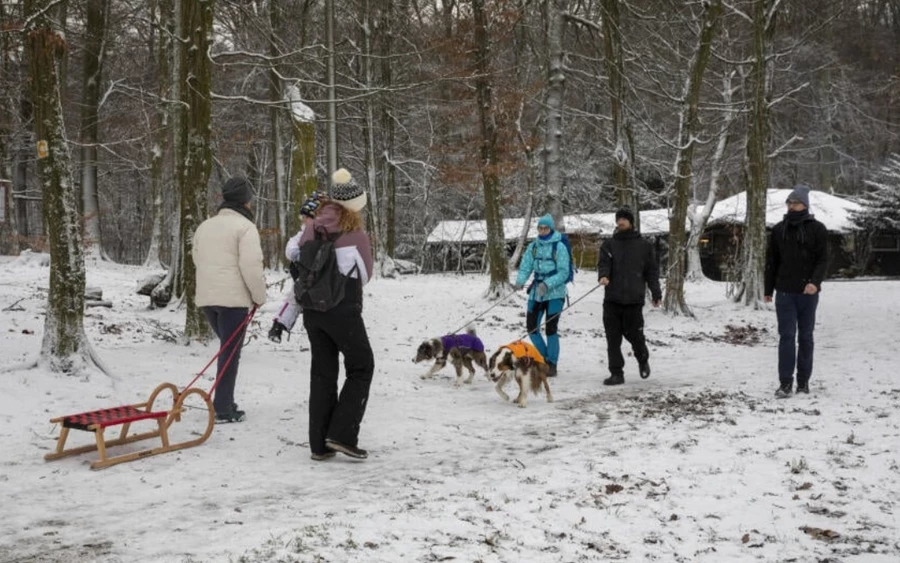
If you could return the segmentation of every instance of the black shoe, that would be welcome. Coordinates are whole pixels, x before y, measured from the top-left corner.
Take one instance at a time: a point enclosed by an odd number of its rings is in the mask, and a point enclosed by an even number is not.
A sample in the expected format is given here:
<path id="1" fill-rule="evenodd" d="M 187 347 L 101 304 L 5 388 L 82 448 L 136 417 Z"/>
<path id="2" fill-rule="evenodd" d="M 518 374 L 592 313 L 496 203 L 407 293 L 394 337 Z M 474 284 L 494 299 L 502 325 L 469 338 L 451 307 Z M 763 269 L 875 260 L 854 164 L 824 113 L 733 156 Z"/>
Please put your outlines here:
<path id="1" fill-rule="evenodd" d="M 796 393 L 798 394 L 802 393 L 805 394 L 809 394 L 809 387 L 808 382 L 806 383 L 799 383 L 797 384 Z"/>
<path id="2" fill-rule="evenodd" d="M 332 451 L 328 451 L 324 453 L 311 453 L 311 459 L 315 461 L 322 461 L 330 459 L 336 457 L 336 452 Z"/>
<path id="3" fill-rule="evenodd" d="M 788 385 L 782 385 L 775 393 L 775 398 L 787 398 L 791 396 L 792 392 L 792 387 L 789 383 Z"/>
<path id="4" fill-rule="evenodd" d="M 238 407 L 235 403 L 230 411 L 221 413 L 216 412 L 216 423 L 223 423 L 242 422 L 245 418 L 245 412 L 238 409 Z"/>
<path id="5" fill-rule="evenodd" d="M 556 363 L 548 362 L 548 368 L 549 368 L 547 376 L 550 377 L 556 377 L 557 375 L 557 367 Z"/>
<path id="6" fill-rule="evenodd" d="M 639 364 L 639 371 L 641 379 L 646 379 L 650 376 L 651 372 L 650 367 L 648 362 L 644 362 Z"/>
<path id="7" fill-rule="evenodd" d="M 619 385 L 624 384 L 624 376 L 620 374 L 614 374 L 607 378 L 603 380 L 603 384 L 608 386 L 615 385 Z"/>
<path id="8" fill-rule="evenodd" d="M 270 341 L 277 343 L 281 343 L 282 339 L 282 334 L 286 329 L 286 327 L 277 321 L 274 321 L 272 327 L 268 333 L 268 337 Z"/>
<path id="9" fill-rule="evenodd" d="M 353 446 L 349 446 L 326 438 L 326 446 L 330 449 L 344 454 L 357 459 L 365 459 L 369 456 L 366 450 Z"/>

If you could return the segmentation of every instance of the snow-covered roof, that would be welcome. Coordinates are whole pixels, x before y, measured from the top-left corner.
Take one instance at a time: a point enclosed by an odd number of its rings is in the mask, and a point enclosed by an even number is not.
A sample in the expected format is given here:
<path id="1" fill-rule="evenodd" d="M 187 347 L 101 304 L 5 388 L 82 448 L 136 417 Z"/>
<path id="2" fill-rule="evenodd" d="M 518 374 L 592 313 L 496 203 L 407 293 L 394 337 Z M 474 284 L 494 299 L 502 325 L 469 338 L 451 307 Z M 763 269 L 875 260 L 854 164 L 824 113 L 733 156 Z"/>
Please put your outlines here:
<path id="1" fill-rule="evenodd" d="M 480 243 L 487 241 L 485 221 L 444 220 L 438 223 L 427 238 L 427 243 L 455 242 Z M 575 214 L 565 216 L 566 232 L 570 234 L 611 234 L 615 228 L 615 213 Z M 641 234 L 651 235 L 669 233 L 669 213 L 667 209 L 641 210 L 640 215 Z M 523 226 L 524 218 L 503 219 L 504 237 L 509 242 L 515 241 L 519 235 Z M 529 228 L 527 238 L 532 239 L 537 237 L 536 226 L 538 217 L 534 217 Z"/>
<path id="2" fill-rule="evenodd" d="M 862 210 L 861 206 L 855 202 L 820 191 L 810 191 L 809 196 L 810 203 L 809 210 L 829 231 L 840 232 L 849 231 L 852 226 L 849 216 L 851 212 Z M 742 192 L 719 202 L 715 206 L 709 220 L 708 224 L 721 223 L 743 224 L 745 220 L 746 214 L 746 192 Z M 786 211 L 786 200 L 791 191 L 790 189 L 771 189 L 767 191 L 766 212 L 766 227 L 771 227 L 781 221 Z"/>

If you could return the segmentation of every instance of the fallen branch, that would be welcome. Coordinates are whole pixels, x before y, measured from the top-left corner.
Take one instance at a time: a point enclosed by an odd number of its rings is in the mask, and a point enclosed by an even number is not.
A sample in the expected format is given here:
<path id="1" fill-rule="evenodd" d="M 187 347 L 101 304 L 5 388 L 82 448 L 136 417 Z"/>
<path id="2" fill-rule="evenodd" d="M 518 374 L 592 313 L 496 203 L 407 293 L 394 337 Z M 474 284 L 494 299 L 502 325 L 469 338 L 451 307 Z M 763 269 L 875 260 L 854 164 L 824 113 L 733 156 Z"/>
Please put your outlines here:
<path id="1" fill-rule="evenodd" d="M 24 311 L 26 310 L 22 307 L 17 307 L 17 305 L 21 302 L 27 298 L 23 297 L 13 303 L 7 307 L 2 310 L 3 312 L 14 311 Z"/>

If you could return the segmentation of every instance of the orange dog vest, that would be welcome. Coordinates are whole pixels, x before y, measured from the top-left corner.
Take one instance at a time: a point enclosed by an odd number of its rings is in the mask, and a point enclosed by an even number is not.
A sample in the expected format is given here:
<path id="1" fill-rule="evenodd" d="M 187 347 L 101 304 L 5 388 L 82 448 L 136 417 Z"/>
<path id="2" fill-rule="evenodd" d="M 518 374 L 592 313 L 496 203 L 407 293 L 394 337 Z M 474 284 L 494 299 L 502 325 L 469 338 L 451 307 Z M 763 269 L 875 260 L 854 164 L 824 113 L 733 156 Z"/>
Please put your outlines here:
<path id="1" fill-rule="evenodd" d="M 532 358 L 535 362 L 543 364 L 545 362 L 543 357 L 534 345 L 530 343 L 521 340 L 517 340 L 502 347 L 509 349 L 516 358 L 528 357 Z"/>

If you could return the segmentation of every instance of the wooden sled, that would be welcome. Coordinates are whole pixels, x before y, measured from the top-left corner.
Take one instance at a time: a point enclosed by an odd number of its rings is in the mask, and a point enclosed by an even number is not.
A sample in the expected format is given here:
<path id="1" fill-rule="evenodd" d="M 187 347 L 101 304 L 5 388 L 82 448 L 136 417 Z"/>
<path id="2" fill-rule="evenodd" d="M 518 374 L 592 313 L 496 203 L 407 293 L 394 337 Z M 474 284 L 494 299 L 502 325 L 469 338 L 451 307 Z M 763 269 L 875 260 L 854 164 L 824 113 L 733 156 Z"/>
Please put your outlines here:
<path id="1" fill-rule="evenodd" d="M 206 441 L 212 433 L 215 423 L 215 413 L 209 394 L 201 389 L 189 387 L 180 393 L 173 383 L 161 383 L 151 394 L 147 402 L 75 414 L 51 419 L 51 423 L 59 423 L 62 427 L 56 446 L 56 451 L 45 455 L 45 460 L 50 461 L 84 453 L 95 451 L 99 452 L 99 459 L 91 464 L 91 469 L 100 469 L 128 461 L 196 446 Z M 208 422 L 204 433 L 195 439 L 172 444 L 169 440 L 168 431 L 172 424 L 181 420 L 185 401 L 190 395 L 197 395 L 206 405 Z M 106 448 L 159 437 L 161 442 L 159 446 L 111 457 L 107 453 Z M 70 428 L 94 433 L 97 442 L 93 445 L 64 449 Z M 143 420 L 155 420 L 158 426 L 155 430 L 129 435 L 132 423 Z M 154 404 L 161 393 L 167 390 L 172 392 L 172 409 L 153 411 Z M 118 438 L 107 440 L 104 435 L 106 429 L 114 426 L 122 426 Z"/>

